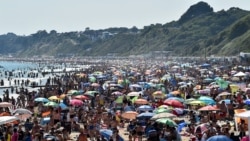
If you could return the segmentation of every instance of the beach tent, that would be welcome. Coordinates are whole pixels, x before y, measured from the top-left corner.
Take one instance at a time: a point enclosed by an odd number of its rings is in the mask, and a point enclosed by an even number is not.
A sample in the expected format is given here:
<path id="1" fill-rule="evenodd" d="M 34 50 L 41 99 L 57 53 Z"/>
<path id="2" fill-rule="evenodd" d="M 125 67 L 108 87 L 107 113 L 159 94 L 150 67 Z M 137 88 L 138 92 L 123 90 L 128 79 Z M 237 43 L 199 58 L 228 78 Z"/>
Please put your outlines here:
<path id="1" fill-rule="evenodd" d="M 238 118 L 247 119 L 249 121 L 250 121 L 250 111 L 246 111 L 241 113 L 235 114 L 235 118 L 236 128 L 238 131 L 238 127 L 236 119 Z M 250 139 L 250 132 L 249 133 L 250 126 L 250 122 L 247 122 L 248 124 L 248 133 L 249 135 L 248 135 Z"/>

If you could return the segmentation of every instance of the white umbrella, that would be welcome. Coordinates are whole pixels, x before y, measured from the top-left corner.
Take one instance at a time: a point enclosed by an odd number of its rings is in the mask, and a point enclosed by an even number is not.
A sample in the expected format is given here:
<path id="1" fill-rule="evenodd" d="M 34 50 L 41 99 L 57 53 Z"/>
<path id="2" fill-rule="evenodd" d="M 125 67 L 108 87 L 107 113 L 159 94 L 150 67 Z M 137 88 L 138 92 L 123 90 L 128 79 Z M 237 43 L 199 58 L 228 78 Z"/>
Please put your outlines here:
<path id="1" fill-rule="evenodd" d="M 30 118 L 32 115 L 30 114 L 19 114 L 14 116 L 17 117 L 19 120 L 26 121 L 26 119 Z"/>
<path id="2" fill-rule="evenodd" d="M 0 102 L 0 107 L 9 107 L 13 106 L 11 103 L 7 102 Z"/>
<path id="3" fill-rule="evenodd" d="M 131 92 L 126 95 L 128 96 L 139 96 L 141 94 L 138 92 Z"/>
<path id="4" fill-rule="evenodd" d="M 31 111 L 26 109 L 20 108 L 15 110 L 11 113 L 25 114 L 30 114 L 31 116 L 32 112 Z"/>
<path id="5" fill-rule="evenodd" d="M 3 116 L 1 117 L 0 118 L 0 125 L 1 125 L 12 122 L 20 119 L 16 118 L 18 117 L 12 116 Z"/>
<path id="6" fill-rule="evenodd" d="M 242 72 L 238 72 L 238 73 L 233 76 L 236 77 L 241 77 L 246 76 L 246 74 Z"/>

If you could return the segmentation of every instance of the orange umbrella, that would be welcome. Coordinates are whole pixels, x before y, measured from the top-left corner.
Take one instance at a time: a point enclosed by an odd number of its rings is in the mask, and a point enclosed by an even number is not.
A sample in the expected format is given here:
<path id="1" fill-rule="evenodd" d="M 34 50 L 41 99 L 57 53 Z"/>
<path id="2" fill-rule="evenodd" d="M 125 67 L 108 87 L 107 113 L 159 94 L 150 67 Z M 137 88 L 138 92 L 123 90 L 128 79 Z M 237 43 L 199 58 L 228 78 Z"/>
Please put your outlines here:
<path id="1" fill-rule="evenodd" d="M 136 99 L 134 103 L 137 104 L 148 104 L 148 101 L 144 99 L 137 99 L 137 101 Z"/>
<path id="2" fill-rule="evenodd" d="M 133 111 L 129 111 L 124 113 L 120 116 L 123 118 L 128 119 L 136 119 L 136 118 L 138 114 L 137 112 Z"/>
<path id="3" fill-rule="evenodd" d="M 42 117 L 46 117 L 50 115 L 52 113 L 49 111 L 45 112 L 43 112 L 42 115 Z"/>
<path id="4" fill-rule="evenodd" d="M 213 106 L 210 105 L 203 107 L 197 110 L 200 111 L 216 111 L 220 110 L 217 106 Z"/>
<path id="5" fill-rule="evenodd" d="M 171 94 L 178 95 L 176 94 L 180 94 L 180 91 L 172 91 Z"/>
<path id="6" fill-rule="evenodd" d="M 60 99 L 64 99 L 66 96 L 66 94 L 62 94 L 58 97 L 60 97 Z"/>
<path id="7" fill-rule="evenodd" d="M 182 103 L 176 100 L 174 100 L 168 99 L 164 101 L 164 104 L 175 107 L 183 108 L 184 107 Z"/>

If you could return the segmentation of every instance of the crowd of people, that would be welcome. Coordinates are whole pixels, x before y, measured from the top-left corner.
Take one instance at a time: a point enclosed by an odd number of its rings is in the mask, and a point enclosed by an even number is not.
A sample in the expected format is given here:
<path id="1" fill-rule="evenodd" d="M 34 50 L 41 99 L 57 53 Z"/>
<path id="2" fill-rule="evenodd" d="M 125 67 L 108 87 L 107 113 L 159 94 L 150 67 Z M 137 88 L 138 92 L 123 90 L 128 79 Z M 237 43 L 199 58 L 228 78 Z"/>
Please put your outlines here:
<path id="1" fill-rule="evenodd" d="M 198 64 L 196 61 L 185 65 L 175 62 L 164 64 L 158 62 L 152 63 L 143 63 L 133 64 L 127 62 L 122 65 L 107 63 L 102 63 L 93 65 L 87 69 L 81 71 L 57 73 L 56 72 L 45 74 L 39 71 L 31 77 L 37 78 L 42 77 L 47 79 L 43 86 L 39 87 L 35 90 L 30 90 L 29 85 L 19 85 L 16 83 L 11 86 L 17 87 L 18 98 L 10 97 L 14 91 L 9 92 L 9 90 L 4 91 L 3 97 L 0 101 L 0 115 L 14 115 L 13 110 L 22 108 L 29 110 L 33 114 L 21 116 L 18 121 L 2 124 L 0 134 L 1 139 L 7 141 L 35 141 L 52 140 L 64 141 L 71 140 L 86 141 L 90 140 L 101 141 L 120 141 L 124 140 L 133 141 L 140 141 L 144 140 L 153 141 L 168 141 L 195 140 L 204 141 L 211 137 L 218 135 L 224 135 L 236 141 L 242 139 L 246 136 L 246 131 L 248 131 L 245 120 L 235 123 L 234 117 L 236 109 L 248 109 L 248 105 L 247 101 L 249 92 L 247 90 L 250 81 L 249 76 L 249 71 L 245 68 L 234 65 L 228 66 L 222 66 L 215 62 L 207 62 L 207 64 Z M 169 113 L 174 115 L 173 117 L 165 118 L 167 122 L 161 122 L 160 118 L 154 121 L 152 117 L 157 114 L 157 111 L 164 111 L 158 113 Z M 13 106 L 1 107 L 2 102 L 9 102 Z M 206 97 L 212 99 L 211 101 L 202 101 L 201 97 Z M 233 76 L 240 71 L 245 75 L 237 77 Z M 210 109 L 200 110 L 203 108 L 211 105 Z M 148 106 L 150 107 L 142 110 L 140 106 Z M 237 123 L 239 134 L 237 134 L 235 126 Z M 181 105 L 176 105 L 179 101 Z"/>

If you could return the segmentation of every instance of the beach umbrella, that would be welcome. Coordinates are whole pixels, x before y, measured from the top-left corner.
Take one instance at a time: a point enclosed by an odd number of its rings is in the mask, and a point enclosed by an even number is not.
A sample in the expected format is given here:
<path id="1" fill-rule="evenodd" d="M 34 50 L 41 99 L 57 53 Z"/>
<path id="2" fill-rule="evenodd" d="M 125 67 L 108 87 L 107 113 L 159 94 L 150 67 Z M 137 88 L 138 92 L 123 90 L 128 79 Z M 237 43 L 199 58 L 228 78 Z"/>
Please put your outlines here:
<path id="1" fill-rule="evenodd" d="M 184 107 L 182 103 L 176 100 L 168 100 L 168 99 L 164 101 L 164 104 L 175 107 L 178 107 L 183 108 Z"/>
<path id="2" fill-rule="evenodd" d="M 176 95 L 181 93 L 180 92 L 180 91 L 177 90 L 175 91 L 170 92 L 170 94 Z"/>
<path id="3" fill-rule="evenodd" d="M 200 111 L 217 111 L 221 109 L 217 108 L 217 106 L 213 106 L 210 105 L 203 107 L 197 110 Z"/>
<path id="4" fill-rule="evenodd" d="M 112 138 L 113 131 L 108 129 L 102 129 L 101 128 L 100 133 L 105 139 L 110 140 L 111 136 Z"/>
<path id="5" fill-rule="evenodd" d="M 51 96 L 47 99 L 54 101 L 52 100 L 57 100 L 57 101 L 61 100 L 61 98 L 55 95 L 56 96 Z"/>
<path id="6" fill-rule="evenodd" d="M 67 93 L 67 95 L 77 95 L 81 94 L 81 92 L 77 90 L 69 90 Z"/>
<path id="7" fill-rule="evenodd" d="M 148 104 L 148 101 L 144 99 L 137 99 L 133 102 L 136 104 Z M 152 107 L 151 106 L 151 108 L 152 108 Z"/>
<path id="8" fill-rule="evenodd" d="M 67 95 L 66 94 L 62 94 L 58 97 L 60 97 L 60 99 L 64 99 Z"/>
<path id="9" fill-rule="evenodd" d="M 155 98 L 164 98 L 165 96 L 165 94 L 161 91 L 155 91 L 152 96 Z"/>
<path id="10" fill-rule="evenodd" d="M 153 97 L 155 95 L 162 95 L 164 93 L 161 91 L 156 91 L 153 93 Z"/>
<path id="11" fill-rule="evenodd" d="M 207 130 L 208 130 L 208 126 L 209 128 L 208 124 L 204 123 L 202 124 L 201 124 L 195 127 L 195 131 L 193 132 L 198 133 L 202 133 Z"/>
<path id="12" fill-rule="evenodd" d="M 119 91 L 116 91 L 111 94 L 111 95 L 122 96 L 123 94 L 123 93 Z"/>
<path id="13" fill-rule="evenodd" d="M 133 120 L 131 119 L 136 119 L 136 118 L 138 114 L 138 113 L 134 111 L 128 111 L 121 114 L 122 119 L 123 118 Z"/>
<path id="14" fill-rule="evenodd" d="M 99 131 L 102 136 L 107 140 L 110 140 L 113 134 L 113 131 L 108 129 L 100 129 Z M 124 139 L 119 135 L 118 134 L 119 138 L 117 141 L 124 141 Z"/>
<path id="15" fill-rule="evenodd" d="M 13 104 L 8 102 L 0 102 L 0 107 L 4 107 L 2 108 L 6 107 L 10 107 L 14 105 Z"/>
<path id="16" fill-rule="evenodd" d="M 160 113 L 155 115 L 150 119 L 153 120 L 164 118 L 172 118 L 177 117 L 177 116 L 171 113 L 170 113 L 164 112 L 166 113 Z"/>
<path id="17" fill-rule="evenodd" d="M 96 78 L 94 76 L 90 76 L 89 79 L 89 81 L 93 83 L 96 82 Z"/>
<path id="18" fill-rule="evenodd" d="M 90 99 L 86 96 L 82 95 L 76 95 L 78 96 L 74 96 L 74 99 L 86 100 Z"/>
<path id="19" fill-rule="evenodd" d="M 169 113 L 173 110 L 172 109 L 160 108 L 157 109 L 153 111 L 153 112 L 157 114 L 162 113 Z"/>
<path id="20" fill-rule="evenodd" d="M 14 116 L 18 118 L 19 120 L 24 121 L 25 121 L 33 115 L 29 114 L 15 114 Z"/>
<path id="21" fill-rule="evenodd" d="M 84 93 L 84 95 L 92 97 L 95 97 L 96 94 L 100 94 L 99 93 L 98 91 L 88 91 Z"/>
<path id="22" fill-rule="evenodd" d="M 101 85 L 97 83 L 92 83 L 91 86 L 94 87 L 99 87 Z"/>
<path id="23" fill-rule="evenodd" d="M 74 106 L 79 106 L 83 105 L 83 102 L 80 100 L 76 99 L 72 99 L 71 101 L 70 99 L 70 104 Z"/>
<path id="24" fill-rule="evenodd" d="M 178 125 L 175 123 L 176 122 L 168 118 L 160 118 L 162 119 L 157 119 L 156 122 L 166 125 L 170 126 L 171 127 L 175 127 Z"/>
<path id="25" fill-rule="evenodd" d="M 198 100 L 195 100 L 190 102 L 187 104 L 192 105 L 199 105 L 203 106 L 207 104 L 202 101 Z"/>
<path id="26" fill-rule="evenodd" d="M 210 105 L 214 105 L 215 103 L 215 101 L 210 97 L 204 96 L 202 96 L 197 99 L 205 103 Z"/>
<path id="27" fill-rule="evenodd" d="M 104 73 L 100 71 L 96 71 L 92 74 L 95 75 L 102 75 Z"/>
<path id="28" fill-rule="evenodd" d="M 155 114 L 156 113 L 147 112 L 143 112 L 145 113 L 142 113 L 138 115 L 137 116 L 138 119 L 148 119 L 152 118 Z"/>
<path id="29" fill-rule="evenodd" d="M 16 118 L 18 117 L 12 116 L 4 116 L 0 117 L 0 125 L 6 124 L 20 119 Z"/>
<path id="30" fill-rule="evenodd" d="M 21 108 L 19 108 L 15 110 L 11 113 L 25 114 L 31 114 L 29 115 L 33 114 L 30 110 Z"/>
<path id="31" fill-rule="evenodd" d="M 225 99 L 218 102 L 221 104 L 224 100 L 225 104 L 230 104 L 231 102 L 231 100 L 229 99 Z"/>
<path id="32" fill-rule="evenodd" d="M 37 97 L 39 98 L 35 98 L 35 102 L 42 102 L 45 103 L 50 101 L 46 98 L 42 97 Z"/>
<path id="33" fill-rule="evenodd" d="M 187 104 L 188 104 L 193 101 L 197 100 L 198 99 L 190 98 L 188 99 L 187 99 L 183 102 Z"/>
<path id="34" fill-rule="evenodd" d="M 49 101 L 51 102 L 47 102 L 47 103 L 43 105 L 46 106 L 57 107 L 59 105 L 55 102 Z"/>
<path id="35" fill-rule="evenodd" d="M 68 106 L 61 102 L 59 105 L 62 110 L 64 110 L 68 109 Z"/>
<path id="36" fill-rule="evenodd" d="M 173 108 L 171 107 L 166 105 L 162 105 L 158 107 L 158 109 L 163 108 L 168 109 L 169 108 Z"/>
<path id="37" fill-rule="evenodd" d="M 225 96 L 232 95 L 231 93 L 227 92 L 221 92 L 217 97 Z"/>
<path id="38" fill-rule="evenodd" d="M 250 105 L 250 99 L 248 99 L 244 101 L 245 104 Z"/>
<path id="39" fill-rule="evenodd" d="M 221 88 L 226 89 L 227 88 L 229 83 L 226 81 L 222 79 L 217 79 L 216 82 L 219 86 Z"/>
<path id="40" fill-rule="evenodd" d="M 185 100 L 183 98 L 175 97 L 171 97 L 167 99 L 170 100 L 176 100 L 183 103 Z"/>
<path id="41" fill-rule="evenodd" d="M 246 74 L 242 72 L 238 72 L 238 73 L 233 76 L 236 77 L 241 77 L 246 76 Z"/>
<path id="42" fill-rule="evenodd" d="M 126 95 L 128 96 L 139 96 L 141 94 L 138 92 L 131 92 Z"/>
<path id="43" fill-rule="evenodd" d="M 151 106 L 147 105 L 142 105 L 138 107 L 138 111 L 152 111 L 153 109 Z"/>
<path id="44" fill-rule="evenodd" d="M 228 137 L 224 135 L 216 135 L 214 136 L 213 136 L 207 139 L 207 141 L 234 141 Z"/>

